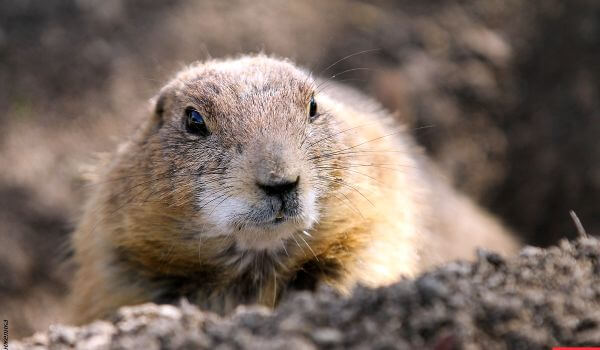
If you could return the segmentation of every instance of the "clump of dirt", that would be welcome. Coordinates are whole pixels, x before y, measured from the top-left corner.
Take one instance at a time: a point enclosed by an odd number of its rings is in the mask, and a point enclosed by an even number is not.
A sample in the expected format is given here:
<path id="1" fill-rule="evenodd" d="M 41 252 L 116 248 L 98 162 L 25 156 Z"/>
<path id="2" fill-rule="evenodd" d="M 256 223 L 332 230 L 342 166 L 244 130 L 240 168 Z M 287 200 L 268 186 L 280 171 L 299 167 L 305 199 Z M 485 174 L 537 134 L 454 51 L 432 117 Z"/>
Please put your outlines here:
<path id="1" fill-rule="evenodd" d="M 258 307 L 241 307 L 231 317 L 222 318 L 185 303 L 179 306 L 148 304 L 120 309 L 112 319 L 78 327 L 54 325 L 47 331 L 20 342 L 11 343 L 11 349 L 68 349 L 73 347 L 91 349 L 157 348 L 166 349 L 311 349 L 420 348 L 437 349 L 547 349 L 553 346 L 588 346 L 600 344 L 600 241 L 594 238 L 581 238 L 574 242 L 562 241 L 558 246 L 545 249 L 526 247 L 518 257 L 506 260 L 495 253 L 480 251 L 476 263 L 456 262 L 443 266 L 416 279 L 404 281 L 386 288 L 375 289 L 357 288 L 347 300 L 328 290 L 321 290 L 314 294 L 306 292 L 293 295 L 274 312 Z"/>

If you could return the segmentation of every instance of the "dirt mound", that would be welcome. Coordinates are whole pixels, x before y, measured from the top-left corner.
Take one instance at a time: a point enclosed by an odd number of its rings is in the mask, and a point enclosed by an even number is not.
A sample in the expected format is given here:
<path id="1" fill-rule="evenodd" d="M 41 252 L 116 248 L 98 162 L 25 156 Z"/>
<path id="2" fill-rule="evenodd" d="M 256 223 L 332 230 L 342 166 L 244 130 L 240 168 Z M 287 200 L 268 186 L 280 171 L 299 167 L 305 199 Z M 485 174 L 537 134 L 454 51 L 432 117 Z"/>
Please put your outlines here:
<path id="1" fill-rule="evenodd" d="M 574 242 L 562 241 L 558 247 L 543 249 L 528 247 L 517 257 L 506 261 L 496 254 L 481 251 L 475 263 L 458 262 L 449 264 L 413 280 L 405 281 L 389 287 L 377 289 L 357 288 L 349 299 L 342 299 L 329 290 L 293 295 L 274 312 L 259 308 L 242 308 L 230 317 L 222 318 L 210 313 L 205 313 L 186 303 L 178 307 L 152 304 L 123 308 L 109 321 L 98 321 L 82 327 L 52 326 L 48 332 L 38 334 L 22 343 L 13 343 L 11 349 L 77 348 L 96 349 L 121 349 L 125 348 L 166 349 L 258 349 L 368 348 L 491 349 L 546 349 L 556 345 L 588 346 L 600 344 L 600 240 L 589 238 L 582 238 Z"/>

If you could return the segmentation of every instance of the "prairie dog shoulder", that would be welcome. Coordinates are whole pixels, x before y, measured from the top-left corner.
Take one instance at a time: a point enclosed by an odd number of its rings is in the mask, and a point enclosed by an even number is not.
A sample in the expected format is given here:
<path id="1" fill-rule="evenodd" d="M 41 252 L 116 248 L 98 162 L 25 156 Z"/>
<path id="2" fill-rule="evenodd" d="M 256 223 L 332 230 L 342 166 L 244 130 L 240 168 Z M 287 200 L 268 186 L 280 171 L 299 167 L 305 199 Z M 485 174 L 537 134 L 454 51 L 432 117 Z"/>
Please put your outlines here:
<path id="1" fill-rule="evenodd" d="M 133 137 L 114 153 L 108 166 L 103 169 L 73 239 L 78 270 L 73 286 L 73 321 L 82 322 L 107 315 L 119 306 L 149 301 L 174 302 L 183 297 L 216 312 L 226 312 L 241 303 L 258 303 L 274 306 L 282 293 L 291 288 L 310 288 L 325 282 L 346 293 L 357 283 L 377 286 L 415 275 L 430 264 L 472 253 L 469 248 L 494 242 L 493 248 L 511 251 L 517 246 L 501 226 L 430 173 L 428 165 L 408 134 L 376 103 L 351 89 L 333 85 L 323 91 L 308 73 L 287 61 L 260 55 L 198 63 L 183 70 L 160 91 L 151 114 Z M 459 254 L 447 253 L 447 246 L 461 246 Z M 469 220 L 470 225 L 461 225 L 460 220 Z"/>

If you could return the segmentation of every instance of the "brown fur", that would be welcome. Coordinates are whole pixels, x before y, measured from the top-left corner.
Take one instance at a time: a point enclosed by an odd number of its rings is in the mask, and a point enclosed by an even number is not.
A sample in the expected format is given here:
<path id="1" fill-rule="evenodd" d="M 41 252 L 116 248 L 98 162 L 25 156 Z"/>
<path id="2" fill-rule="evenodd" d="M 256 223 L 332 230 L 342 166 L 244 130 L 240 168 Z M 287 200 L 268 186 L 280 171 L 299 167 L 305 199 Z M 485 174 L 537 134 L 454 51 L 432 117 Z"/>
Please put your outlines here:
<path id="1" fill-rule="evenodd" d="M 72 290 L 72 321 L 81 322 L 108 315 L 119 306 L 150 301 L 174 302 L 183 296 L 205 308 L 224 313 L 241 303 L 257 303 L 274 306 L 286 288 L 311 288 L 324 282 L 346 293 L 357 283 L 378 287 L 415 274 L 432 265 L 450 259 L 471 257 L 475 246 L 486 246 L 509 253 L 518 246 L 498 223 L 455 192 L 440 179 L 404 130 L 373 102 L 350 89 L 327 82 L 316 82 L 305 72 L 286 61 L 260 56 L 199 63 L 180 72 L 158 95 L 155 111 L 132 139 L 121 147 L 99 173 L 96 185 L 73 240 L 78 268 Z M 298 178 L 298 211 L 278 225 L 256 224 L 262 220 L 272 220 L 276 207 L 256 186 L 257 179 L 290 178 Z M 186 107 L 195 107 L 204 117 L 211 134 L 206 137 L 186 133 L 183 121 Z M 314 93 L 320 115 L 310 123 L 307 106 Z"/>

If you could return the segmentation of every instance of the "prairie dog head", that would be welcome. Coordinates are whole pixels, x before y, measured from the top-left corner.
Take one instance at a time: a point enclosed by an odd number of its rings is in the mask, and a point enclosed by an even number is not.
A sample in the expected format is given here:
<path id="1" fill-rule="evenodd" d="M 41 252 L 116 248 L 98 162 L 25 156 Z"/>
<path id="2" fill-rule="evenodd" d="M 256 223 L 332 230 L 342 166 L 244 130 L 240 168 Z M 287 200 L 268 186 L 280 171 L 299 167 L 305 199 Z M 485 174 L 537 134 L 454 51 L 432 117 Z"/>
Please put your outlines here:
<path id="1" fill-rule="evenodd" d="M 327 113 L 326 103 L 321 103 L 314 81 L 304 72 L 287 62 L 261 56 L 254 56 L 232 60 L 207 62 L 194 65 L 179 73 L 159 94 L 156 104 L 156 112 L 145 132 L 145 141 L 153 145 L 151 164 L 169 164 L 162 172 L 168 172 L 170 196 L 163 196 L 166 205 L 186 206 L 186 221 L 181 223 L 183 229 L 194 233 L 200 239 L 220 237 L 234 240 L 236 247 L 242 250 L 280 250 L 283 242 L 302 230 L 308 230 L 318 222 L 322 213 L 321 202 L 336 184 L 340 163 L 329 154 L 340 149 L 336 135 L 337 126 Z"/>

